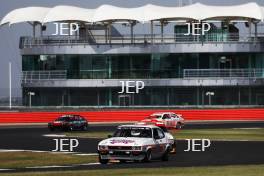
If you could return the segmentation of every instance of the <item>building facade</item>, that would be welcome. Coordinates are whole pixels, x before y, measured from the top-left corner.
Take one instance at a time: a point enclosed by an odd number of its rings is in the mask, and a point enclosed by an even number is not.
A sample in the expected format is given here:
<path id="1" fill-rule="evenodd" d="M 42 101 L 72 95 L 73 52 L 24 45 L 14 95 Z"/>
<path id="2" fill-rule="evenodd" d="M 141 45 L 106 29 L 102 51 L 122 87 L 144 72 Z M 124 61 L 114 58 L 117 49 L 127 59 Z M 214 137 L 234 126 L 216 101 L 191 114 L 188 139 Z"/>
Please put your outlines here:
<path id="1" fill-rule="evenodd" d="M 1 24 L 32 21 L 33 37 L 21 37 L 20 44 L 22 59 L 22 74 L 23 104 L 35 106 L 87 106 L 102 107 L 139 106 L 143 107 L 166 106 L 193 106 L 216 105 L 232 106 L 251 105 L 255 106 L 264 105 L 264 44 L 263 35 L 258 32 L 258 26 L 264 18 L 264 8 L 255 3 L 226 7 L 208 6 L 198 3 L 187 6 L 181 7 L 162 7 L 150 5 L 129 9 L 103 5 L 95 9 L 85 9 L 67 6 L 59 6 L 52 8 L 26 8 L 11 12 L 2 20 Z M 73 29 L 74 33 L 65 36 L 43 35 L 47 27 L 43 25 L 52 22 L 59 22 L 70 23 L 78 24 L 78 30 Z M 122 88 L 122 81 L 142 81 L 145 87 L 137 93 L 119 93 Z M 141 22 L 146 23 L 151 28 L 142 35 L 134 33 L 134 26 Z M 116 25 L 129 28 L 131 34 L 125 35 Z M 68 16 L 61 12 L 71 10 L 75 12 L 75 16 Z M 173 31 L 172 35 L 164 31 L 164 27 L 171 27 Z M 40 26 L 40 36 L 36 36 L 36 26 Z M 32 17 L 16 15 L 22 13 L 31 14 Z M 189 30 L 197 34 L 187 34 Z M 202 31 L 206 26 L 211 28 Z M 131 90 L 136 89 L 131 86 Z"/>
<path id="2" fill-rule="evenodd" d="M 176 41 L 165 43 L 158 41 L 155 43 L 148 42 L 136 43 L 127 43 L 123 44 L 118 42 L 110 44 L 108 43 L 101 44 L 84 42 L 80 43 L 40 44 L 33 45 L 25 42 L 21 48 L 22 58 L 23 78 L 22 83 L 24 104 L 27 105 L 29 100 L 28 92 L 34 92 L 35 96 L 32 99 L 32 105 L 41 106 L 152 106 L 223 105 L 264 105 L 264 84 L 263 80 L 264 74 L 263 68 L 264 64 L 263 42 L 252 40 L 245 41 L 205 41 L 201 42 L 195 40 L 186 42 L 182 41 L 178 42 Z M 144 81 L 146 87 L 137 94 L 121 94 L 117 93 L 121 90 L 121 81 L 128 81 L 126 80 Z M 209 98 L 208 92 L 213 92 L 213 95 Z M 37 42 L 36 39 L 30 39 L 31 42 Z"/>

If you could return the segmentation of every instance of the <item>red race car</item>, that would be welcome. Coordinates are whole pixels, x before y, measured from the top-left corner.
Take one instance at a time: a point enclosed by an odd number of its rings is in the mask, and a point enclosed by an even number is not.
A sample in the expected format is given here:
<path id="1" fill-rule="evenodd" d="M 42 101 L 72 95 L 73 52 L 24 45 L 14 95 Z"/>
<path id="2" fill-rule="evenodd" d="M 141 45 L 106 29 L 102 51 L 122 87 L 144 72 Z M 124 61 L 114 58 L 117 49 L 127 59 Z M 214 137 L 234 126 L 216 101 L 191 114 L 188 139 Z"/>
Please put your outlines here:
<path id="1" fill-rule="evenodd" d="M 181 129 L 184 125 L 184 119 L 181 114 L 176 114 L 172 112 L 157 112 L 152 114 L 148 117 L 140 122 L 142 124 L 150 124 L 155 125 L 160 127 L 164 127 L 170 129 Z"/>
<path id="2" fill-rule="evenodd" d="M 79 115 L 64 115 L 57 118 L 57 119 L 49 123 L 48 124 L 48 129 L 49 127 L 50 131 L 55 131 L 53 130 L 57 129 L 65 131 L 82 130 L 87 130 L 88 126 L 88 121 L 83 117 Z"/>

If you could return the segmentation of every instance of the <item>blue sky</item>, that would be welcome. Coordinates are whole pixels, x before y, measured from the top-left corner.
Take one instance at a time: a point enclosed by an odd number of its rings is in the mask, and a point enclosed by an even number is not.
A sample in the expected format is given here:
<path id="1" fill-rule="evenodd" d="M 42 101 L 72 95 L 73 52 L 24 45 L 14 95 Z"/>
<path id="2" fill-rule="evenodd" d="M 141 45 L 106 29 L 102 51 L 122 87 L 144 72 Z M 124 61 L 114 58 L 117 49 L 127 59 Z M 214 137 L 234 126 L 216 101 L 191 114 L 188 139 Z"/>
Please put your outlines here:
<path id="1" fill-rule="evenodd" d="M 0 92 L 0 97 L 8 96 L 8 62 L 12 61 L 13 74 L 12 79 L 13 89 L 12 91 L 14 96 L 21 96 L 20 85 L 21 61 L 20 51 L 18 47 L 19 45 L 19 37 L 22 36 L 31 35 L 32 30 L 30 26 L 26 24 L 19 24 L 9 27 L 6 25 L 0 28 Z M 169 6 L 177 6 L 180 2 L 177 0 L 1 0 L 0 5 L 0 20 L 9 12 L 14 9 L 23 7 L 32 6 L 41 6 L 52 7 L 58 5 L 71 5 L 89 8 L 95 8 L 103 4 L 108 4 L 125 7 L 135 7 L 144 5 L 149 3 L 158 5 Z M 200 2 L 205 4 L 218 5 L 227 5 L 240 4 L 250 2 L 256 2 L 264 6 L 264 0 L 192 0 L 193 3 Z M 138 33 L 144 33 L 144 28 L 138 28 Z M 183 3 L 188 3 L 190 0 L 182 0 Z"/>

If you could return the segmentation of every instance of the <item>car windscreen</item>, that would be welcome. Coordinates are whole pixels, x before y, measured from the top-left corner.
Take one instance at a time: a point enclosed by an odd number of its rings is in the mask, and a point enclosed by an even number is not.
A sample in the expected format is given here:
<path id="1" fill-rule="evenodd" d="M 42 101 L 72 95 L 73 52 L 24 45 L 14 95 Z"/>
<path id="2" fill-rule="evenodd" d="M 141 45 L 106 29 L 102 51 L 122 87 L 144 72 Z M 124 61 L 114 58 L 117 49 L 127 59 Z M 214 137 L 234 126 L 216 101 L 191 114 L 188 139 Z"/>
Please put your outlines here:
<path id="1" fill-rule="evenodd" d="M 151 115 L 150 118 L 154 118 L 158 119 L 162 117 L 162 115 Z"/>
<path id="2" fill-rule="evenodd" d="M 73 121 L 74 118 L 73 117 L 65 116 L 61 116 L 63 117 L 59 117 L 59 118 L 55 120 L 58 121 Z"/>
<path id="3" fill-rule="evenodd" d="M 152 138 L 152 132 L 150 128 L 132 128 L 126 127 L 128 128 L 118 128 L 114 134 L 113 137 L 133 137 L 148 138 Z"/>

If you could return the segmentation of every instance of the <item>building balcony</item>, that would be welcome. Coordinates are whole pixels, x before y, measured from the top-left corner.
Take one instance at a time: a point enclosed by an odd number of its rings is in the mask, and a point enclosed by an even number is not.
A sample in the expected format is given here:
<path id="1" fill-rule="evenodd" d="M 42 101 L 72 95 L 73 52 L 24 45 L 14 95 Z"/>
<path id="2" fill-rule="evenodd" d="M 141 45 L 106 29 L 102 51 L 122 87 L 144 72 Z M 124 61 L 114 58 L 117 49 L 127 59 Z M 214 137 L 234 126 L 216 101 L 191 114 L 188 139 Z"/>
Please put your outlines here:
<path id="1" fill-rule="evenodd" d="M 124 72 L 120 71 L 116 72 L 114 71 L 110 73 L 104 70 L 98 71 L 81 70 L 77 73 L 78 72 L 67 72 L 66 70 L 52 71 L 26 71 L 22 72 L 22 78 L 21 78 L 23 87 L 120 87 L 121 85 L 120 81 L 135 80 L 135 81 L 139 80 L 144 81 L 146 86 L 160 87 L 165 85 L 170 87 L 171 86 L 177 87 L 188 86 L 192 87 L 201 86 L 241 86 L 264 85 L 264 69 L 184 69 L 182 74 L 175 73 L 171 70 L 167 70 L 156 72 L 150 72 L 150 70 L 133 70 Z"/>
<path id="2" fill-rule="evenodd" d="M 111 54 L 156 53 L 201 53 L 205 52 L 209 53 L 232 52 L 261 52 L 263 49 L 263 39 L 262 35 L 254 36 L 245 35 L 234 33 L 222 34 L 216 33 L 218 34 L 208 34 L 204 36 L 186 36 L 182 34 L 162 35 L 133 35 L 132 37 L 129 35 L 124 35 L 107 37 L 103 35 L 96 35 L 84 37 L 76 36 L 53 36 L 31 37 L 21 37 L 20 42 L 21 55 L 51 54 Z"/>
<path id="3" fill-rule="evenodd" d="M 179 43 L 177 44 L 184 43 L 192 44 L 209 43 L 237 43 L 241 42 L 245 43 L 251 43 L 259 41 L 260 37 L 254 36 L 249 36 L 248 34 L 228 33 L 218 34 L 220 33 L 212 33 L 202 36 L 193 36 L 195 35 L 187 36 L 182 33 L 178 33 L 176 34 L 153 35 L 147 34 L 126 35 L 112 36 L 108 37 L 104 35 L 75 36 L 53 36 L 31 37 L 21 37 L 20 42 L 20 47 L 21 49 L 25 48 L 29 48 L 37 46 L 49 46 L 80 45 L 131 45 L 139 44 L 143 45 L 156 44 L 172 44 Z"/>
<path id="4" fill-rule="evenodd" d="M 185 78 L 194 79 L 206 79 L 233 78 L 264 78 L 264 69 L 184 69 L 183 77 Z"/>

